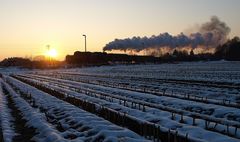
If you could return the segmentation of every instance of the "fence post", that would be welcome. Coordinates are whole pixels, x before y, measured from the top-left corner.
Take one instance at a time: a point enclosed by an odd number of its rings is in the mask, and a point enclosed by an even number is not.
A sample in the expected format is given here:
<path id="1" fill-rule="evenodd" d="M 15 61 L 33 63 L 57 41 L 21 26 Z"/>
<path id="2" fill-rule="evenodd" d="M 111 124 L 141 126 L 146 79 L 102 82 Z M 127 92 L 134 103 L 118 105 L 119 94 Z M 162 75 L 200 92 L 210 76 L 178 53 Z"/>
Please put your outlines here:
<path id="1" fill-rule="evenodd" d="M 235 137 L 237 135 L 237 131 L 238 127 L 235 127 Z"/>
<path id="2" fill-rule="evenodd" d="M 195 126 L 196 124 L 195 119 L 196 119 L 194 115 L 193 117 L 193 121 L 192 125 Z"/>
<path id="3" fill-rule="evenodd" d="M 227 134 L 229 134 L 229 125 L 227 123 L 226 127 L 227 125 Z"/>
<path id="4" fill-rule="evenodd" d="M 171 119 L 174 120 L 175 119 L 175 115 L 173 111 L 172 114 L 172 115 Z"/>
<path id="5" fill-rule="evenodd" d="M 168 133 L 168 142 L 170 142 L 170 132 L 171 132 L 169 128 Z"/>
<path id="6" fill-rule="evenodd" d="M 180 123 L 184 123 L 183 116 L 183 114 L 181 114 L 181 116 Z"/>
<path id="7" fill-rule="evenodd" d="M 159 142 L 160 138 L 160 132 L 161 134 L 160 126 L 158 126 L 157 129 L 157 142 Z"/>
<path id="8" fill-rule="evenodd" d="M 185 140 L 187 142 L 188 142 L 188 133 L 186 133 Z"/>
<path id="9" fill-rule="evenodd" d="M 178 133 L 177 129 L 174 136 L 174 142 L 177 142 Z"/>
<path id="10" fill-rule="evenodd" d="M 205 128 L 208 129 L 208 122 L 209 121 L 205 120 Z"/>

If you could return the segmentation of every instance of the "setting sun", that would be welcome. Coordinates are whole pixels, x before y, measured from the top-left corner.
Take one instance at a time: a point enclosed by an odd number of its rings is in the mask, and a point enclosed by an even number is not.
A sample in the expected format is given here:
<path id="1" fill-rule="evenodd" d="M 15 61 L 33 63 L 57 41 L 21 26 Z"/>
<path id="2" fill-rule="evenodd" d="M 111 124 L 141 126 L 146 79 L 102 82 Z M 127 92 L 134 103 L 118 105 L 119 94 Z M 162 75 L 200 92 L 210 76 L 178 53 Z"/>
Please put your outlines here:
<path id="1" fill-rule="evenodd" d="M 57 56 L 57 52 L 56 49 L 52 49 L 48 50 L 49 51 L 45 54 L 49 57 L 54 58 Z"/>

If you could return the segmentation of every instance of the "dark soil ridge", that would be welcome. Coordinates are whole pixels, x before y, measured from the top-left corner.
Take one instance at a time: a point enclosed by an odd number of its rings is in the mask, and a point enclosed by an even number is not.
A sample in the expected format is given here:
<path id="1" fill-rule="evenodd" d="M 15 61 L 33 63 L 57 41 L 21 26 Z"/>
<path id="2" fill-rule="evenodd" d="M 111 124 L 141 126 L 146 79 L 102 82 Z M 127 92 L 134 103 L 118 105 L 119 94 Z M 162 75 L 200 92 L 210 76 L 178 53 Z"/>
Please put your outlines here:
<path id="1" fill-rule="evenodd" d="M 3 142 L 3 133 L 1 123 L 1 119 L 0 121 L 0 142 Z"/>
<path id="2" fill-rule="evenodd" d="M 37 134 L 36 129 L 32 127 L 28 127 L 26 126 L 27 120 L 23 119 L 22 113 L 17 107 L 13 100 L 4 87 L 3 89 L 5 95 L 6 93 L 7 99 L 7 104 L 10 110 L 11 110 L 11 114 L 14 119 L 13 122 L 14 126 L 13 126 L 15 131 L 15 135 L 12 140 L 12 142 L 33 142 L 35 141 L 31 140 L 33 136 L 35 136 Z"/>

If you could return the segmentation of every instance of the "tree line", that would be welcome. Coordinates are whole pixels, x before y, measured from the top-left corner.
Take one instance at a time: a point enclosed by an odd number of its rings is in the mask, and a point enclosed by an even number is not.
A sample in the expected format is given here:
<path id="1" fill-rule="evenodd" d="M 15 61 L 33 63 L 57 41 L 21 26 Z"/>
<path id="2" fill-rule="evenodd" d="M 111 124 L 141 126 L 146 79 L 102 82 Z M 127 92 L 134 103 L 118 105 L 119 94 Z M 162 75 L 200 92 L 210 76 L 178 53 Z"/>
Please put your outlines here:
<path id="1" fill-rule="evenodd" d="M 168 53 L 160 57 L 148 56 L 129 55 L 125 54 L 110 54 L 103 52 L 81 52 L 77 51 L 72 55 L 67 55 L 65 61 L 62 62 L 58 61 L 52 61 L 50 62 L 46 60 L 40 61 L 33 61 L 27 58 L 15 57 L 7 58 L 0 62 L 0 66 L 5 67 L 16 66 L 30 68 L 55 68 L 62 67 L 66 65 L 71 66 L 79 66 L 102 65 L 113 64 L 118 63 L 122 64 L 145 63 L 160 63 L 165 62 L 188 61 L 198 61 L 205 60 L 203 61 L 216 60 L 222 60 L 222 59 L 230 61 L 240 61 L 240 37 L 233 37 L 235 38 L 228 40 L 225 44 L 217 46 L 214 53 L 206 53 L 194 54 L 193 49 L 189 52 L 185 51 L 181 51 L 176 49 L 171 53 Z"/>

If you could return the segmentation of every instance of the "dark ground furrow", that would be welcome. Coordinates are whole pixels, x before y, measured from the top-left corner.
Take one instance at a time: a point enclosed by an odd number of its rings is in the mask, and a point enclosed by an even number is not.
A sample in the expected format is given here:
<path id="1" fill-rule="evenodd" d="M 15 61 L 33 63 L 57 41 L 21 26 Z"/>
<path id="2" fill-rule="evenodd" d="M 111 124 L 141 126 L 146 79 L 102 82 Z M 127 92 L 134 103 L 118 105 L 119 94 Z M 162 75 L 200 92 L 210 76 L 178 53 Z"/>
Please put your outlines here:
<path id="1" fill-rule="evenodd" d="M 0 121 L 0 142 L 3 142 L 3 135 L 1 123 L 1 119 Z"/>
<path id="2" fill-rule="evenodd" d="M 22 112 L 18 109 L 13 100 L 6 90 L 7 89 L 3 88 L 4 94 L 6 94 L 7 95 L 7 99 L 8 103 L 7 104 L 10 110 L 11 110 L 11 114 L 14 119 L 13 121 L 15 133 L 16 134 L 13 138 L 12 142 L 33 142 L 35 141 L 31 140 L 33 136 L 35 136 L 37 133 L 35 128 L 29 127 L 26 126 L 27 121 L 24 118 L 23 120 Z"/>

